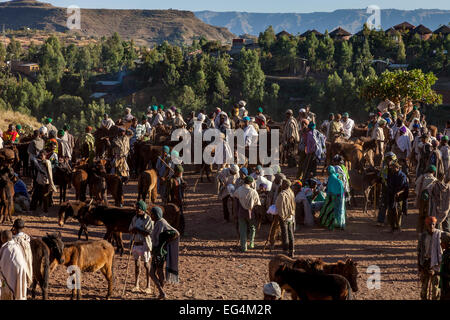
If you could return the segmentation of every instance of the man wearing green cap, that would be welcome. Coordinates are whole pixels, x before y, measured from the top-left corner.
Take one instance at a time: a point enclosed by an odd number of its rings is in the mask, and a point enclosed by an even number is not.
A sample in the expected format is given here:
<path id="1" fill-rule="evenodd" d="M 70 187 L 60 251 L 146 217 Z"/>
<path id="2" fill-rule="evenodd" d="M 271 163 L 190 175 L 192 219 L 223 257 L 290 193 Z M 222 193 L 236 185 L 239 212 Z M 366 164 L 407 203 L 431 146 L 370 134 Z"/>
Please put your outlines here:
<path id="1" fill-rule="evenodd" d="M 173 120 L 173 129 L 185 128 L 187 125 L 183 118 L 181 111 L 178 107 L 175 112 L 175 117 Z"/>
<path id="2" fill-rule="evenodd" d="M 52 124 L 53 119 L 48 117 L 49 118 L 46 118 L 44 122 L 44 126 L 47 128 L 47 132 L 50 133 L 52 131 L 53 131 L 57 132 L 57 128 Z"/>
<path id="3" fill-rule="evenodd" d="M 341 119 L 343 130 L 344 135 L 343 137 L 348 140 L 351 137 L 354 126 L 354 120 L 353 120 L 349 118 L 349 114 L 346 112 L 345 112 L 342 117 L 342 121 Z"/>
<path id="4" fill-rule="evenodd" d="M 153 106 L 152 109 L 152 114 L 153 114 L 151 126 L 153 127 L 151 128 L 155 128 L 158 126 L 163 124 L 164 120 L 164 119 L 163 115 L 159 112 L 158 113 L 158 108 L 157 106 Z"/>
<path id="5" fill-rule="evenodd" d="M 256 228 L 255 215 L 253 211 L 254 207 L 261 204 L 257 191 L 250 186 L 254 181 L 253 177 L 247 176 L 244 180 L 245 184 L 241 186 L 234 192 L 233 196 L 235 199 L 235 205 L 237 209 L 238 223 L 239 227 L 240 239 L 241 251 L 246 253 L 247 249 L 247 231 L 250 230 L 250 248 L 253 249 L 254 247 L 254 240 L 256 232 Z"/>
<path id="6" fill-rule="evenodd" d="M 150 265 L 152 242 L 153 222 L 151 218 L 147 213 L 147 204 L 142 200 L 136 203 L 136 215 L 133 217 L 128 230 L 133 234 L 133 241 L 132 252 L 135 263 L 135 285 L 132 291 L 135 292 L 140 292 L 139 280 L 140 268 L 140 262 L 141 256 L 144 261 L 144 266 L 146 270 L 146 288 L 142 291 L 147 294 L 152 294 L 150 283 Z"/>

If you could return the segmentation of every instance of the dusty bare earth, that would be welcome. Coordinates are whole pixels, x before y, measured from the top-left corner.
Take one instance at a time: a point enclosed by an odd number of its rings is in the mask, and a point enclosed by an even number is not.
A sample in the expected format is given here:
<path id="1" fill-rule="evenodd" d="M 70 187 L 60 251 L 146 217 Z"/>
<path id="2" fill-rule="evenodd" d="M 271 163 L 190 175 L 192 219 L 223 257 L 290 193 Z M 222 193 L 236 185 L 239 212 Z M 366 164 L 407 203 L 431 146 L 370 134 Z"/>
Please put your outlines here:
<path id="1" fill-rule="evenodd" d="M 192 192 L 197 175 L 187 171 L 185 175 L 190 187 L 187 194 L 186 225 L 186 233 L 180 244 L 180 284 L 168 284 L 165 289 L 169 299 L 262 299 L 262 285 L 268 281 L 268 261 L 272 256 L 282 252 L 279 248 L 270 253 L 262 250 L 268 234 L 269 225 L 263 225 L 257 233 L 256 248 L 246 253 L 240 253 L 238 249 L 237 233 L 233 224 L 224 222 L 221 205 L 214 193 L 213 183 L 198 183 L 196 193 Z M 359 262 L 359 291 L 355 294 L 357 299 L 419 299 L 419 286 L 416 265 L 416 254 L 417 236 L 415 229 L 417 210 L 412 208 L 403 222 L 403 232 L 391 234 L 388 227 L 379 227 L 375 225 L 375 214 L 371 211 L 365 216 L 359 206 L 353 210 L 349 210 L 346 231 L 331 231 L 318 227 L 309 228 L 303 227 L 295 234 L 295 254 L 322 258 L 329 263 L 349 257 Z M 61 231 L 64 241 L 76 241 L 78 226 L 77 222 L 71 221 L 62 228 L 57 225 L 56 220 L 58 206 L 54 206 L 45 217 L 21 216 L 26 222 L 26 232 L 33 236 L 41 236 L 48 232 Z M 154 299 L 155 295 L 146 295 L 142 293 L 130 293 L 134 276 L 134 266 L 131 260 L 126 295 L 121 297 L 126 275 L 128 249 L 123 256 L 116 255 L 114 265 L 114 299 Z M 86 273 L 82 275 L 82 284 L 84 299 L 103 299 L 106 294 L 106 282 L 100 272 L 92 274 Z M 70 299 L 70 291 L 66 286 L 67 273 L 64 267 L 59 266 L 50 277 L 50 299 Z M 381 270 L 381 289 L 369 290 L 366 283 L 368 278 L 367 267 L 376 264 Z M 134 179 L 125 188 L 126 193 L 125 200 L 127 205 L 133 205 L 137 197 L 137 185 Z M 104 227 L 89 227 L 91 239 L 102 239 L 104 232 Z M 294 169 L 282 168 L 293 179 Z M 125 234 L 126 246 L 129 247 L 129 236 Z M 145 285 L 141 272 L 141 288 Z M 73 192 L 70 192 L 69 200 L 74 198 Z M 413 207 L 411 198 L 409 207 Z"/>

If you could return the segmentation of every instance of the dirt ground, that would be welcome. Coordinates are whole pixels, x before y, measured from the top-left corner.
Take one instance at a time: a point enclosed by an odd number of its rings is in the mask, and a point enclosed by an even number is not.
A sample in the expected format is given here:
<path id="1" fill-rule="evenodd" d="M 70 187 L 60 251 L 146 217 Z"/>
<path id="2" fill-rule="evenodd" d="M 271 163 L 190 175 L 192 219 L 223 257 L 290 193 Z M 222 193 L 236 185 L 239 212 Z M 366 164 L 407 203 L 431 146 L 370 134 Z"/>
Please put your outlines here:
<path id="1" fill-rule="evenodd" d="M 221 204 L 218 200 L 212 183 L 198 183 L 196 193 L 192 192 L 197 176 L 191 172 L 185 172 L 185 177 L 190 187 L 187 193 L 186 224 L 186 232 L 180 243 L 180 284 L 166 284 L 166 292 L 168 299 L 238 299 L 245 300 L 262 298 L 262 287 L 268 280 L 268 262 L 273 255 L 282 253 L 280 248 L 276 248 L 272 253 L 262 251 L 270 226 L 264 224 L 257 233 L 255 248 L 245 253 L 239 252 L 237 233 L 234 224 L 224 222 Z M 348 221 L 345 231 L 338 230 L 330 231 L 317 226 L 311 228 L 301 227 L 295 234 L 295 253 L 299 256 L 321 257 L 325 262 L 334 262 L 341 259 L 351 258 L 358 262 L 359 276 L 358 282 L 359 290 L 355 295 L 356 299 L 370 300 L 377 299 L 419 299 L 419 286 L 416 262 L 417 235 L 415 228 L 417 217 L 417 210 L 413 208 L 403 220 L 403 232 L 393 234 L 388 227 L 378 227 L 375 223 L 375 213 L 371 211 L 364 215 L 359 204 L 358 208 L 347 210 Z M 77 221 L 70 221 L 61 229 L 57 224 L 57 214 L 58 206 L 54 206 L 45 217 L 21 216 L 26 222 L 26 232 L 32 236 L 42 236 L 49 232 L 61 231 L 65 242 L 77 240 L 78 225 Z M 155 299 L 157 294 L 131 293 L 132 284 L 134 280 L 134 265 L 132 259 L 130 263 L 126 294 L 121 296 L 126 276 L 128 248 L 122 256 L 116 254 L 114 264 L 114 288 L 113 299 Z M 93 300 L 103 299 L 106 294 L 106 282 L 101 272 L 82 274 L 83 298 Z M 50 277 L 49 299 L 70 299 L 70 291 L 66 285 L 67 278 L 66 267 L 59 266 Z M 377 265 L 381 271 L 381 288 L 368 290 L 367 282 L 368 278 L 367 267 Z M 125 206 L 133 206 L 137 196 L 137 181 L 131 180 L 125 187 Z M 105 227 L 91 227 L 89 229 L 91 239 L 102 239 Z M 282 168 L 290 178 L 294 177 L 295 169 Z M 146 286 L 143 277 L 144 270 L 142 265 L 141 278 L 141 287 Z M 125 235 L 125 246 L 129 248 L 129 235 Z M 73 200 L 74 196 L 72 188 L 68 200 Z M 411 199 L 410 208 L 414 207 Z M 0 226 L 2 230 L 8 226 Z M 110 204 L 113 198 L 109 197 Z"/>

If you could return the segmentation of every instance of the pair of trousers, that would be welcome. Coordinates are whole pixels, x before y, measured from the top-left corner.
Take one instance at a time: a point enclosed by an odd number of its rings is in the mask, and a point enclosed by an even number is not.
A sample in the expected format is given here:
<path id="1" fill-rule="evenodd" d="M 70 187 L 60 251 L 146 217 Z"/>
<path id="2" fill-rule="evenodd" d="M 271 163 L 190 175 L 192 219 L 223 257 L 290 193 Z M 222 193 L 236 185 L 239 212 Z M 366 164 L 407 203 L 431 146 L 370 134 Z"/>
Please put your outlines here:
<path id="1" fill-rule="evenodd" d="M 38 203 L 42 202 L 43 206 L 43 210 L 45 214 L 48 212 L 49 200 L 49 195 L 44 196 L 47 194 L 49 189 L 49 185 L 41 185 L 37 183 L 35 183 L 34 189 L 30 205 L 30 209 L 31 211 L 35 211 L 37 207 Z"/>
<path id="2" fill-rule="evenodd" d="M 387 191 L 387 187 L 383 184 L 382 183 L 381 194 L 381 198 L 379 203 L 379 209 L 378 213 L 377 222 L 381 223 L 385 223 L 387 204 L 387 195 L 388 197 Z"/>
<path id="3" fill-rule="evenodd" d="M 230 221 L 230 216 L 228 206 L 228 200 L 230 197 L 230 195 L 226 195 L 222 200 L 223 210 L 224 219 L 228 222 Z"/>
<path id="4" fill-rule="evenodd" d="M 427 269 L 420 271 L 421 291 L 420 296 L 422 300 L 429 300 L 429 294 L 431 294 L 431 300 L 439 300 L 440 293 L 439 284 L 439 276 L 435 274 L 431 276 L 428 272 L 428 269 Z M 431 293 L 430 290 L 430 286 L 431 288 Z"/>
<path id="5" fill-rule="evenodd" d="M 250 239 L 250 243 L 253 245 L 256 232 L 256 225 L 255 220 L 253 217 L 252 219 L 240 217 L 238 219 L 239 227 L 240 241 L 241 249 L 245 251 L 246 250 L 247 250 L 247 232 L 249 229 L 250 233 L 249 235 Z"/>
<path id="6" fill-rule="evenodd" d="M 283 251 L 289 251 L 289 252 L 292 256 L 294 252 L 294 222 L 285 221 L 281 221 L 280 224 L 283 247 Z"/>
<path id="7" fill-rule="evenodd" d="M 403 200 L 399 203 L 402 205 L 402 210 L 400 210 L 399 211 L 397 202 L 395 202 L 389 205 L 388 214 L 388 219 L 391 226 L 392 230 L 399 230 L 401 226 L 402 216 L 403 206 L 405 205 Z"/>

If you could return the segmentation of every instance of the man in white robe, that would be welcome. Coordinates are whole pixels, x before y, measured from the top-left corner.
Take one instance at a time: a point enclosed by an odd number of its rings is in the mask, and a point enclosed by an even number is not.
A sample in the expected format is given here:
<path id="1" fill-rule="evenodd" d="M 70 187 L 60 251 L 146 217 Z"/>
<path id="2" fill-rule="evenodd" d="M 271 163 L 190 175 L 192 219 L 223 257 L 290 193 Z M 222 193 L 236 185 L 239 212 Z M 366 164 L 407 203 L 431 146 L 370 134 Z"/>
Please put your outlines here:
<path id="1" fill-rule="evenodd" d="M 27 289 L 28 285 L 27 280 L 27 266 L 22 249 L 18 243 L 13 240 L 11 231 L 5 229 L 1 234 L 1 239 L 2 245 L 0 249 L 0 277 L 1 281 L 0 292 L 0 300 L 26 300 L 27 296 Z"/>

